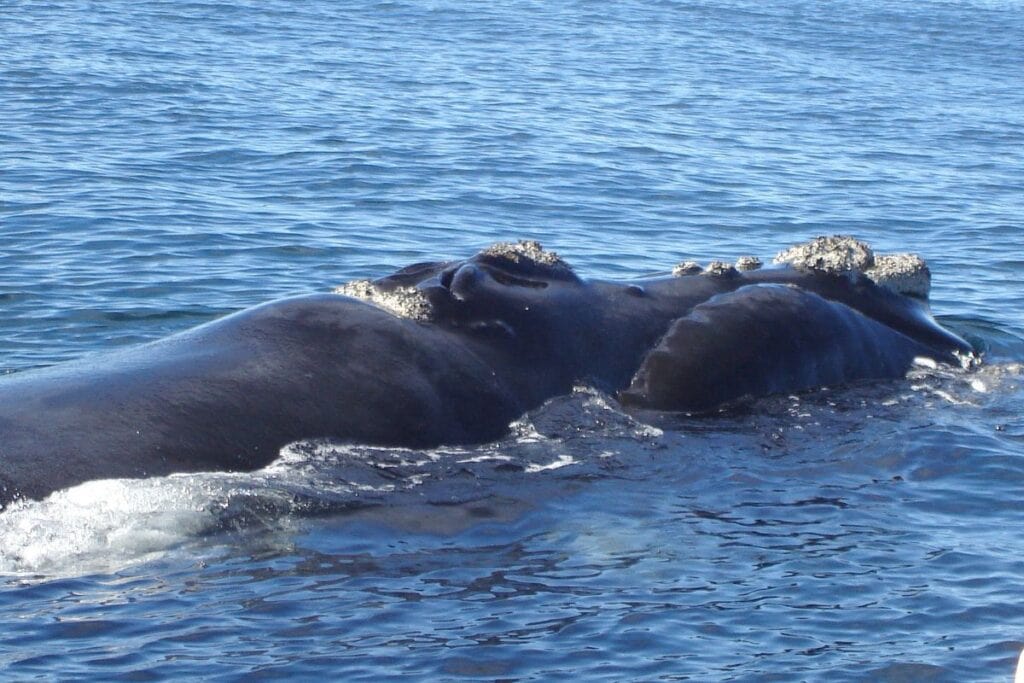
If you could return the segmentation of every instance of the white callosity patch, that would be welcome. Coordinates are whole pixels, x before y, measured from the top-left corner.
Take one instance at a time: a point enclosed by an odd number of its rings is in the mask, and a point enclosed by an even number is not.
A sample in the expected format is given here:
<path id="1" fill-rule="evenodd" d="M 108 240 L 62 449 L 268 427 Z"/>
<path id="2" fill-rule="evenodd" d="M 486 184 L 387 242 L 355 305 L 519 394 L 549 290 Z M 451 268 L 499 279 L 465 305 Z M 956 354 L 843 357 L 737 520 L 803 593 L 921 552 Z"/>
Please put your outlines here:
<path id="1" fill-rule="evenodd" d="M 752 256 L 742 256 L 735 262 L 735 268 L 740 271 L 748 271 L 760 269 L 763 264 L 759 258 Z"/>
<path id="2" fill-rule="evenodd" d="M 568 264 L 554 251 L 545 250 L 539 242 L 532 240 L 522 240 L 515 243 L 495 243 L 481 252 L 482 256 L 505 259 L 517 263 L 524 260 L 547 266 L 556 266 L 569 268 Z"/>
<path id="3" fill-rule="evenodd" d="M 432 309 L 428 299 L 422 292 L 413 287 L 400 287 L 384 290 L 368 280 L 356 280 L 344 284 L 334 289 L 334 293 L 345 295 L 365 301 L 390 312 L 399 317 L 422 321 L 429 321 L 432 316 Z"/>
<path id="4" fill-rule="evenodd" d="M 722 261 L 711 261 L 708 265 L 704 272 L 707 275 L 717 277 L 723 277 L 733 275 L 737 273 L 736 268 L 730 263 Z"/>
<path id="5" fill-rule="evenodd" d="M 864 272 L 867 276 L 881 286 L 896 292 L 927 299 L 930 291 L 930 271 L 924 260 L 919 255 L 906 253 L 907 254 L 876 255 L 874 265 Z"/>
<path id="6" fill-rule="evenodd" d="M 791 247 L 779 253 L 774 259 L 774 263 L 787 263 L 795 267 L 837 273 L 853 271 L 863 272 L 874 265 L 874 253 L 870 246 L 849 236 L 836 235 L 817 237 L 808 242 Z"/>
<path id="7" fill-rule="evenodd" d="M 673 268 L 672 274 L 676 276 L 693 275 L 701 273 L 703 269 L 696 261 L 686 261 L 678 264 Z"/>
<path id="8" fill-rule="evenodd" d="M 907 375 L 911 392 L 928 401 L 925 405 L 932 408 L 939 404 L 962 406 L 984 407 L 987 402 L 992 400 L 992 395 L 999 396 L 1013 390 L 1024 375 L 1024 366 L 1015 363 L 980 366 L 970 374 L 965 374 L 962 370 L 970 368 L 957 368 L 939 364 L 927 359 L 917 358 Z"/>
<path id="9" fill-rule="evenodd" d="M 900 294 L 926 298 L 930 290 L 930 272 L 924 260 L 913 254 L 876 255 L 868 244 L 846 235 L 819 236 L 810 241 L 782 251 L 773 260 L 779 264 L 785 263 L 794 267 L 832 273 L 861 272 L 883 287 Z"/>

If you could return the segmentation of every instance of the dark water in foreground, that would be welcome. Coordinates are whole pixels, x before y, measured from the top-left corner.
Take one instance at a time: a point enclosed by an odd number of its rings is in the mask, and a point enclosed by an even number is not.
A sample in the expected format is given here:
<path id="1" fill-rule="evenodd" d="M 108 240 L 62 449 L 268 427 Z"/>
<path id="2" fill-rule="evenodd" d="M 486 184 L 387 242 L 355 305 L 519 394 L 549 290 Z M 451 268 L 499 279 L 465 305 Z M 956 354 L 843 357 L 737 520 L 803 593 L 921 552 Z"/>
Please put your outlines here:
<path id="1" fill-rule="evenodd" d="M 132 679 L 326 676 L 355 681 L 407 675 L 429 680 L 1007 680 L 1024 641 L 1024 519 L 1022 279 L 1024 275 L 1024 6 L 1015 1 L 771 2 L 342 3 L 14 2 L 0 10 L 0 372 L 15 372 L 170 333 L 269 298 L 318 290 L 424 259 L 467 255 L 496 239 L 536 238 L 560 252 L 586 276 L 626 278 L 666 271 L 677 261 L 771 254 L 817 233 L 852 232 L 884 251 L 918 250 L 932 265 L 934 312 L 987 352 L 987 366 L 970 375 L 921 368 L 905 382 L 764 401 L 739 414 L 703 419 L 623 415 L 613 400 L 584 388 L 525 417 L 504 441 L 482 447 L 421 452 L 300 443 L 264 472 L 89 484 L 0 514 L 0 670 L 10 678 Z"/>

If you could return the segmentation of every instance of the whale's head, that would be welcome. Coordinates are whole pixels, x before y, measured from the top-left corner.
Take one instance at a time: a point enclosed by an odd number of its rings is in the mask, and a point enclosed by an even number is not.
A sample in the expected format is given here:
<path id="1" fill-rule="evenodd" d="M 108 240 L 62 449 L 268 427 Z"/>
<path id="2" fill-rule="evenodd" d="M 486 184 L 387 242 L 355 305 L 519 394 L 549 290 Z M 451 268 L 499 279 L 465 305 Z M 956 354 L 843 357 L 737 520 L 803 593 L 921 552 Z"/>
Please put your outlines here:
<path id="1" fill-rule="evenodd" d="M 519 353 L 548 354 L 563 347 L 570 337 L 592 327 L 595 310 L 593 303 L 594 292 L 562 258 L 533 241 L 495 244 L 464 260 L 413 264 L 379 280 L 349 283 L 335 291 L 369 301 L 402 317 L 441 327 L 484 340 L 490 345 L 512 344 Z"/>
<path id="2" fill-rule="evenodd" d="M 456 301 L 476 310 L 483 307 L 490 311 L 493 307 L 506 313 L 527 312 L 553 295 L 578 288 L 583 284 L 569 265 L 553 252 L 546 251 L 535 241 L 524 241 L 517 243 L 498 243 L 463 261 L 452 263 L 438 274 L 437 282 L 429 285 L 438 285 Z"/>
<path id="3" fill-rule="evenodd" d="M 513 329 L 516 321 L 535 320 L 550 313 L 567 299 L 585 292 L 586 286 L 569 265 L 555 253 L 544 249 L 536 241 L 521 241 L 517 243 L 497 243 L 464 260 L 416 263 L 380 279 L 352 281 L 336 288 L 335 292 L 365 300 L 399 316 L 423 322 L 473 329 Z"/>

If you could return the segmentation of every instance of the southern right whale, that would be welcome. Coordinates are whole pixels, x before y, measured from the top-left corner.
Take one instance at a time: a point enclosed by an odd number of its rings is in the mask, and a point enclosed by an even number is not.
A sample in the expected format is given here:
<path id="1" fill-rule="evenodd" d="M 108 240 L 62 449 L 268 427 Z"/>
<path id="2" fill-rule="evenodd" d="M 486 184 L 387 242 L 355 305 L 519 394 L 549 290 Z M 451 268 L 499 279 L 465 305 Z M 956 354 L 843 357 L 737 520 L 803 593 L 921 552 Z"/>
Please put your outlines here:
<path id="1" fill-rule="evenodd" d="M 317 438 L 408 447 L 487 442 L 504 435 L 511 420 L 584 382 L 617 397 L 628 408 L 705 411 L 737 399 L 875 379 L 902 377 L 918 357 L 955 365 L 974 357 L 969 343 L 935 323 L 927 303 L 929 272 L 923 261 L 910 255 L 875 256 L 867 245 L 847 237 L 820 238 L 781 253 L 774 265 L 763 267 L 753 258 L 701 267 L 682 263 L 673 276 L 624 283 L 582 279 L 564 260 L 534 242 L 495 245 L 467 259 L 414 264 L 377 280 L 348 283 L 334 292 L 271 301 L 154 342 L 95 354 L 53 367 L 16 373 L 0 379 L 0 505 L 18 498 L 36 498 L 91 479 L 156 476 L 177 472 L 254 470 L 271 462 L 288 442 Z"/>

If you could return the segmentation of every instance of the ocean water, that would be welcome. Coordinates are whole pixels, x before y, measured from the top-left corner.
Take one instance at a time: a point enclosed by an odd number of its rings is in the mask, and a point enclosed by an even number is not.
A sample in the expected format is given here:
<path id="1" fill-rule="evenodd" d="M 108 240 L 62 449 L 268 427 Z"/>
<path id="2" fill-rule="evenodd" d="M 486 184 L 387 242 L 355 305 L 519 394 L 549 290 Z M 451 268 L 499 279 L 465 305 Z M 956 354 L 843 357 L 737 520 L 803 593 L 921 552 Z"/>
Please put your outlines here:
<path id="1" fill-rule="evenodd" d="M 0 512 L 0 673 L 11 680 L 299 679 L 544 680 L 1009 680 L 1024 640 L 1024 322 L 1024 4 L 1016 0 L 503 2 L 109 2 L 5 0 L 0 21 L 0 374 L 13 373 L 168 334 L 275 297 L 325 290 L 349 279 L 381 275 L 417 260 L 464 257 L 496 240 L 538 239 L 589 277 L 626 279 L 666 272 L 677 262 L 772 254 L 816 234 L 851 233 L 885 251 L 917 251 L 932 265 L 934 313 L 985 353 L 985 365 L 971 374 L 923 367 L 901 382 L 764 400 L 741 412 L 709 418 L 623 414 L 613 399 L 582 386 L 519 420 L 503 441 L 478 447 L 407 451 L 326 443 L 295 444 L 263 472 L 95 482 Z"/>

